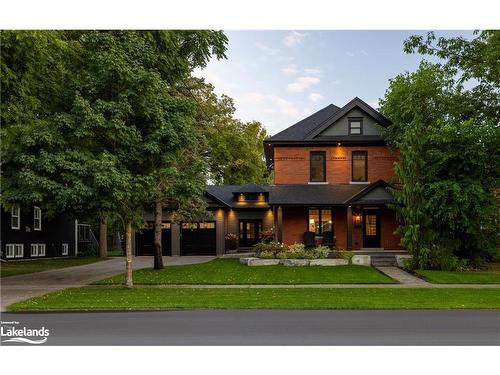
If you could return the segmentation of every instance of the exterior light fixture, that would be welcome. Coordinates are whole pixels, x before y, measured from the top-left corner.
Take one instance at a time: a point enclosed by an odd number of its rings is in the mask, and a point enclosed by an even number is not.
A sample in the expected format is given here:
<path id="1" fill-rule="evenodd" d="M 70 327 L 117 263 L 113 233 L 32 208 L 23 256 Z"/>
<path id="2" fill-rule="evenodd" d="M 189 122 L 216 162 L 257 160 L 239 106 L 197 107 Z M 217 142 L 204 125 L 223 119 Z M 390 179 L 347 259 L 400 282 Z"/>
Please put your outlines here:
<path id="1" fill-rule="evenodd" d="M 341 146 L 341 142 L 339 142 L 338 141 L 337 146 Z"/>
<path id="2" fill-rule="evenodd" d="M 356 227 L 360 227 L 362 223 L 362 216 L 360 212 L 353 214 L 354 224 Z"/>

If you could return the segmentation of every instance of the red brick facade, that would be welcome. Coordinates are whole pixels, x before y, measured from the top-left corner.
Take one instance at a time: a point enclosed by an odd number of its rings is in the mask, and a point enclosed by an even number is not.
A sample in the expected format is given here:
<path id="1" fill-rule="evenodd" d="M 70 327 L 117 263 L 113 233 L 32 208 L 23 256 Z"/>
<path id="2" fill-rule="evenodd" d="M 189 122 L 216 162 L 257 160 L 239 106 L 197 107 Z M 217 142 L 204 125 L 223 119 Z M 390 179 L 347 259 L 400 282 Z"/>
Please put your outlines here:
<path id="1" fill-rule="evenodd" d="M 281 184 L 307 184 L 310 180 L 310 160 L 309 156 L 311 151 L 326 151 L 326 179 L 329 184 L 343 184 L 351 182 L 352 173 L 351 168 L 352 163 L 351 159 L 352 151 L 368 151 L 368 181 L 373 182 L 381 179 L 388 182 L 393 178 L 393 165 L 396 159 L 397 155 L 390 152 L 386 146 L 338 146 L 316 147 L 290 147 L 280 146 L 274 148 L 274 183 L 278 185 Z"/>

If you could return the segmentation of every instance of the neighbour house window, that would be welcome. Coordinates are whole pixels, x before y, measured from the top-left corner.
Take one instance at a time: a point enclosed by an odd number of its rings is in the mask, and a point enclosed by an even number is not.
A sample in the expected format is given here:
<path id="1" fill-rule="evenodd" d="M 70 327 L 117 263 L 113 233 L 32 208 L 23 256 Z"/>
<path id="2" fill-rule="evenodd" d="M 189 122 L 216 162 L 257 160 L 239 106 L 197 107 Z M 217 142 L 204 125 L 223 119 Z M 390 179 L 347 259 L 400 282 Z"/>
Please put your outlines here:
<path id="1" fill-rule="evenodd" d="M 363 122 L 362 118 L 350 118 L 348 119 L 349 127 L 349 135 L 362 135 L 363 133 Z"/>
<path id="2" fill-rule="evenodd" d="M 309 231 L 314 233 L 318 235 L 322 235 L 326 232 L 332 232 L 332 209 L 327 209 L 309 208 Z"/>
<path id="3" fill-rule="evenodd" d="M 34 230 L 36 230 L 40 231 L 42 223 L 41 222 L 41 210 L 40 208 L 35 206 L 34 209 Z"/>
<path id="4" fill-rule="evenodd" d="M 62 246 L 62 255 L 68 255 L 68 253 L 69 245 L 67 243 L 63 243 Z"/>
<path id="5" fill-rule="evenodd" d="M 367 151 L 352 151 L 352 182 L 367 182 Z"/>
<path id="6" fill-rule="evenodd" d="M 310 153 L 310 182 L 326 182 L 326 152 L 322 151 L 315 151 Z"/>
<path id="7" fill-rule="evenodd" d="M 6 258 L 14 258 L 15 254 L 15 244 L 6 244 Z"/>
<path id="8" fill-rule="evenodd" d="M 34 257 L 45 256 L 45 249 L 46 245 L 44 244 L 31 244 L 31 256 Z"/>
<path id="9" fill-rule="evenodd" d="M 12 257 L 18 258 L 22 258 L 24 255 L 24 245 L 22 244 L 6 244 L 6 257 L 9 258 L 14 258 Z"/>
<path id="10" fill-rule="evenodd" d="M 18 206 L 13 206 L 11 210 L 11 229 L 20 229 L 20 207 Z"/>

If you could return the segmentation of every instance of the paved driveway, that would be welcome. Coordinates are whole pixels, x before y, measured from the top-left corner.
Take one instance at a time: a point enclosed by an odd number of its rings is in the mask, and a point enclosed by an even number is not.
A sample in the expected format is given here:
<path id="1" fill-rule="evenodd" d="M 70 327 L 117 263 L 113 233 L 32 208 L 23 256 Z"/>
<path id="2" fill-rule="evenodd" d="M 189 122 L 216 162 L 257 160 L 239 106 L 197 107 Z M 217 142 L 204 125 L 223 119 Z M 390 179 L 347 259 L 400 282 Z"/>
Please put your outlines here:
<path id="1" fill-rule="evenodd" d="M 125 272 L 125 257 L 118 257 L 107 260 L 90 264 L 15 276 L 0 278 L 1 288 L 1 311 L 5 311 L 6 306 L 16 302 L 55 291 L 71 287 L 80 287 L 101 279 Z M 215 258 L 208 256 L 186 256 L 182 257 L 164 257 L 164 262 L 167 266 L 200 263 L 207 262 Z M 133 269 L 149 268 L 153 266 L 153 257 L 134 257 L 133 263 Z"/>

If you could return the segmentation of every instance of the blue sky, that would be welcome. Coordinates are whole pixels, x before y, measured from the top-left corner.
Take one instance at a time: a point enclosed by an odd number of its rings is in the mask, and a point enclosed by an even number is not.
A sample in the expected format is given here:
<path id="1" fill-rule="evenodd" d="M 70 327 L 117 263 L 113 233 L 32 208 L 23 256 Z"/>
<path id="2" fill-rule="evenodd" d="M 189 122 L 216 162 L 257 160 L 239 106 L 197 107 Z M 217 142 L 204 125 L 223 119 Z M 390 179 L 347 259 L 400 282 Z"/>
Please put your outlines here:
<path id="1" fill-rule="evenodd" d="M 389 79 L 402 72 L 415 70 L 423 57 L 416 54 L 410 55 L 403 53 L 403 41 L 412 34 L 424 34 L 426 31 L 226 31 L 229 41 L 226 60 L 212 60 L 205 69 L 196 71 L 196 75 L 203 77 L 214 85 L 218 94 L 224 93 L 232 97 L 235 101 L 237 117 L 245 121 L 258 120 L 266 127 L 270 134 L 274 134 L 331 103 L 342 106 L 356 96 L 375 107 L 387 88 Z M 471 37 L 472 31 L 438 31 L 436 36 L 459 36 Z"/>

